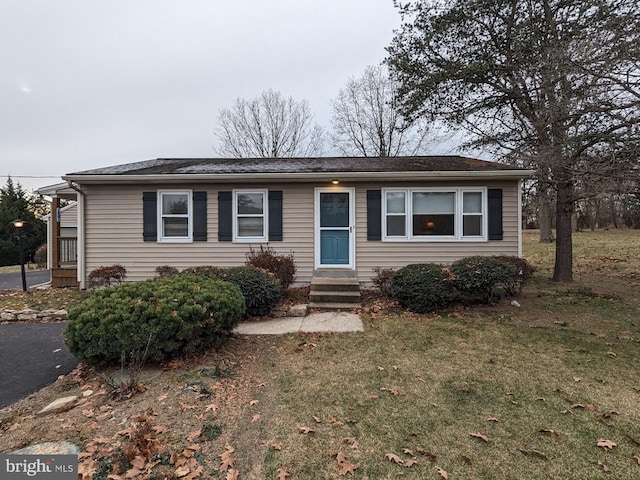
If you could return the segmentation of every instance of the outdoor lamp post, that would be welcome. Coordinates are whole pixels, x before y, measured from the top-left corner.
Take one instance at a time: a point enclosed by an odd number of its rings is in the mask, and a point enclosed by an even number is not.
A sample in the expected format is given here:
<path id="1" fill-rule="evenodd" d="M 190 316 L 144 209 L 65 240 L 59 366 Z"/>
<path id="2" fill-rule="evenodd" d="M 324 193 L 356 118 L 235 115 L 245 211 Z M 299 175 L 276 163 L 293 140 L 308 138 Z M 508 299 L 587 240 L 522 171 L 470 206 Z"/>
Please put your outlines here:
<path id="1" fill-rule="evenodd" d="M 19 254 L 21 270 L 22 286 L 23 291 L 27 291 L 26 281 L 25 266 L 24 260 L 23 237 L 23 233 L 24 227 L 26 222 L 22 220 L 14 220 L 12 223 L 16 229 L 18 233 L 19 245 Z"/>

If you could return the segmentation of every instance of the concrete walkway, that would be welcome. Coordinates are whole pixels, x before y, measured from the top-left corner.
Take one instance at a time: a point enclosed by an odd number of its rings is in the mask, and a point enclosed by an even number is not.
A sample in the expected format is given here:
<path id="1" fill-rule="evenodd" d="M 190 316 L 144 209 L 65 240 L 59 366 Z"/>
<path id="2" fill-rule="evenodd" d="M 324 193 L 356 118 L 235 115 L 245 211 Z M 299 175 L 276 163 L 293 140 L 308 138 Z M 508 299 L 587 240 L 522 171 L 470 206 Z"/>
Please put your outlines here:
<path id="1" fill-rule="evenodd" d="M 262 321 L 242 322 L 233 332 L 245 335 L 275 335 L 299 332 L 360 332 L 364 331 L 363 325 L 359 316 L 355 314 L 346 312 L 324 312 L 311 314 L 303 317 L 291 317 Z"/>

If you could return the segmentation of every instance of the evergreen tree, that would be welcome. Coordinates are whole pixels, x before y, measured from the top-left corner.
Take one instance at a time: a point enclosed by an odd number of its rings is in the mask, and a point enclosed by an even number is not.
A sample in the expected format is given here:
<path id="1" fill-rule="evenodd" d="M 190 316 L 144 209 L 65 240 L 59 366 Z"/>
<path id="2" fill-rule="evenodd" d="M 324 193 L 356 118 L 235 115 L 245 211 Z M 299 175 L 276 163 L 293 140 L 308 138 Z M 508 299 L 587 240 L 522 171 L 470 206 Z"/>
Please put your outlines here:
<path id="1" fill-rule="evenodd" d="M 40 200 L 28 194 L 19 183 L 14 184 L 13 180 L 9 177 L 4 187 L 0 189 L 0 266 L 13 265 L 19 264 L 19 244 L 17 232 L 12 223 L 16 218 L 26 222 L 23 234 L 23 243 L 25 262 L 32 261 L 36 250 L 41 245 L 46 242 L 46 224 L 41 220 L 37 218 L 35 212 Z"/>

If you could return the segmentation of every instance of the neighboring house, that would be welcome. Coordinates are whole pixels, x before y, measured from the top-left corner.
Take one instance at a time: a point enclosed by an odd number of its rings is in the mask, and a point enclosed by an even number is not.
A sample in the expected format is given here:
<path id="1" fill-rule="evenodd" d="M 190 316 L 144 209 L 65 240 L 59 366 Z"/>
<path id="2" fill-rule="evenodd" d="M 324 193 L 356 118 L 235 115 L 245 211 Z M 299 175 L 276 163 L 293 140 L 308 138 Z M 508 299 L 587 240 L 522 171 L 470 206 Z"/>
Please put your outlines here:
<path id="1" fill-rule="evenodd" d="M 374 267 L 398 268 L 411 263 L 426 262 L 447 263 L 468 255 L 521 255 L 521 182 L 531 171 L 491 162 L 456 156 L 427 156 L 380 158 L 208 159 L 158 159 L 67 174 L 62 178 L 77 192 L 78 258 L 77 278 L 82 289 L 86 286 L 87 275 L 96 267 L 117 264 L 125 266 L 131 281 L 153 277 L 157 266 L 169 265 L 181 269 L 196 265 L 234 266 L 244 264 L 248 250 L 268 245 L 281 254 L 293 253 L 297 268 L 296 284 L 308 284 L 318 272 L 346 273 L 364 284 L 371 282 Z"/>

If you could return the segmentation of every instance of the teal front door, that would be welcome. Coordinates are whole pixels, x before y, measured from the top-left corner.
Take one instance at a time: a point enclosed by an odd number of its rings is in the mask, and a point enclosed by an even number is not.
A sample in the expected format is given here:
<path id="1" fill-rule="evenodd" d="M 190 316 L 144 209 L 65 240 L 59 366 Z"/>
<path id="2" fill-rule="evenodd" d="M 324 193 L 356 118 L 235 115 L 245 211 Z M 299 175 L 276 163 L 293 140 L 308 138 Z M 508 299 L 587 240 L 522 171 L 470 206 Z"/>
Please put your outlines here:
<path id="1" fill-rule="evenodd" d="M 346 191 L 319 191 L 316 204 L 318 215 L 317 231 L 318 239 L 316 244 L 319 248 L 319 267 L 352 267 L 352 236 L 353 232 L 352 219 L 351 191 Z"/>

